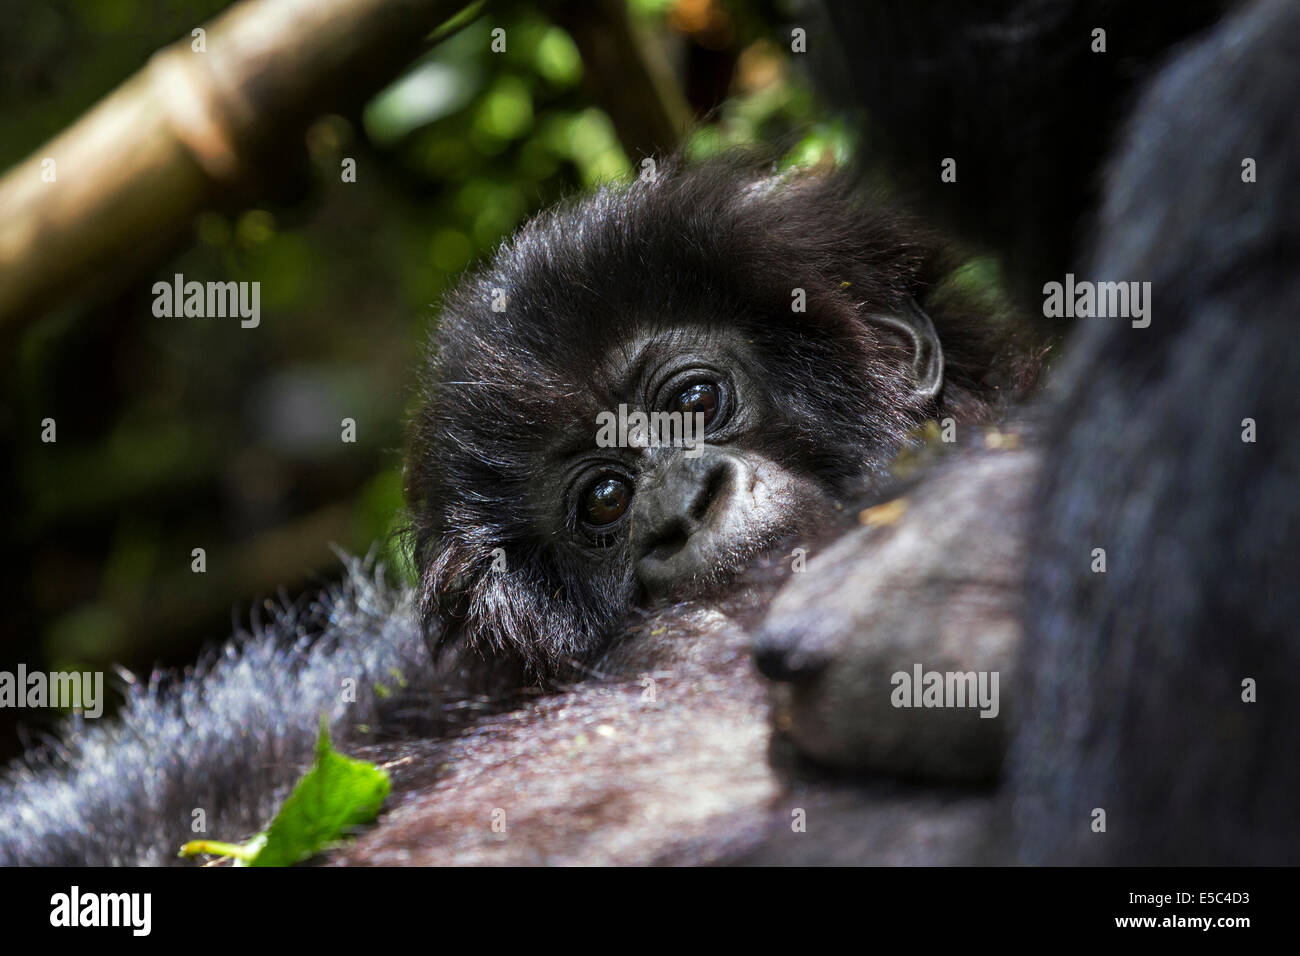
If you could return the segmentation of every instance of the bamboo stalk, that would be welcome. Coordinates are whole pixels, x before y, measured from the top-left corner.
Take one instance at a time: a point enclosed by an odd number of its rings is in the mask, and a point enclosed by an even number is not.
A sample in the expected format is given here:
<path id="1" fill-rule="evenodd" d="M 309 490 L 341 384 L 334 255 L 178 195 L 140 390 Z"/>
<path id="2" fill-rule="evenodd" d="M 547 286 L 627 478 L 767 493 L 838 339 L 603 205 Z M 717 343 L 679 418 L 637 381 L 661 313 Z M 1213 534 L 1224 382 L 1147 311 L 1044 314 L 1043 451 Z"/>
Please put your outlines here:
<path id="1" fill-rule="evenodd" d="M 206 27 L 205 52 L 195 52 L 189 36 L 165 48 L 69 128 L 0 178 L 0 326 L 32 319 L 72 291 L 72 282 L 111 268 L 120 256 L 184 225 L 188 217 L 275 162 L 287 145 L 300 150 L 305 125 L 340 100 L 375 91 L 416 57 L 427 34 L 465 4 L 454 0 L 247 0 L 230 8 Z M 53 182 L 42 177 L 52 167 Z"/>

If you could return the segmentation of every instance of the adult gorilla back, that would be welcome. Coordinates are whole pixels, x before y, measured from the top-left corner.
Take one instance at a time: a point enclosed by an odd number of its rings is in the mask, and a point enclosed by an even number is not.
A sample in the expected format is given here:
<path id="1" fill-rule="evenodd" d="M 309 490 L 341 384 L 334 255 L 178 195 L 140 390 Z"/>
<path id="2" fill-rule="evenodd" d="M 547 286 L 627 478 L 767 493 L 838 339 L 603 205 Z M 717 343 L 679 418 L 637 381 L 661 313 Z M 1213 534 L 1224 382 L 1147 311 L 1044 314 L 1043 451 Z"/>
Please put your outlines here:
<path id="1" fill-rule="evenodd" d="M 1015 818 L 1022 859 L 1033 862 L 1280 864 L 1300 862 L 1300 686 L 1300 588 L 1300 450 L 1295 423 L 1300 410 L 1300 204 L 1300 133 L 1294 110 L 1300 91 L 1300 6 L 1283 0 L 1253 4 L 1173 62 L 1141 99 L 1109 178 L 1091 271 L 1098 279 L 1151 281 L 1151 325 L 1136 329 L 1123 319 L 1082 319 L 1053 416 L 1031 545 L 1026 670 L 1035 683 L 1014 754 Z M 1106 573 L 1090 570 L 1094 547 L 1106 551 Z M 1106 811 L 1106 833 L 1091 832 L 1094 809 Z"/>

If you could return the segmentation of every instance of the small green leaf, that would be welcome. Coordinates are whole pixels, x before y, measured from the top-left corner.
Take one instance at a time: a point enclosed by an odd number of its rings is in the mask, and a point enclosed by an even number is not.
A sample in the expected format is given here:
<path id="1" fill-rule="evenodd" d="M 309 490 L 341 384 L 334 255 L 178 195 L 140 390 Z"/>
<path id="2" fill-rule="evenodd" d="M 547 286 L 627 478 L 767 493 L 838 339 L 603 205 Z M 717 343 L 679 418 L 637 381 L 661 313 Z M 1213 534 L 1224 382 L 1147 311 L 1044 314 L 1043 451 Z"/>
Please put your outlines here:
<path id="1" fill-rule="evenodd" d="M 261 866 L 287 866 L 309 858 L 343 837 L 352 828 L 373 821 L 391 789 L 387 771 L 368 762 L 348 758 L 332 749 L 326 724 L 322 721 L 315 762 L 298 783 L 266 831 L 259 834 L 246 844 L 238 845 L 205 840 L 188 843 L 179 851 L 182 857 L 211 853 L 235 858 L 238 865 Z"/>
<path id="2" fill-rule="evenodd" d="M 326 727 L 322 723 L 315 764 L 297 785 L 266 832 L 266 844 L 251 862 L 252 866 L 285 866 L 309 858 L 343 836 L 352 828 L 373 821 L 391 788 L 387 772 L 371 763 L 345 757 L 332 748 Z"/>

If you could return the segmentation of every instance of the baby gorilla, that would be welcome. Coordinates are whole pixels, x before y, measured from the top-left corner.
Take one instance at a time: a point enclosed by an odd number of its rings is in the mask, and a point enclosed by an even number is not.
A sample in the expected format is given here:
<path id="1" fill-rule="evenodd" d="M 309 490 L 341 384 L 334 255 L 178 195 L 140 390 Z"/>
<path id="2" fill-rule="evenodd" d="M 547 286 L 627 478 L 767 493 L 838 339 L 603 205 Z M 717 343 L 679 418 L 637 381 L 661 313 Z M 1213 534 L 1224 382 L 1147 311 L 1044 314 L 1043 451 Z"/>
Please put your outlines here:
<path id="1" fill-rule="evenodd" d="M 762 588 L 728 586 L 756 557 L 790 535 L 810 532 L 845 499 L 868 491 L 916 426 L 934 416 L 976 421 L 990 416 L 1007 361 L 998 327 L 947 279 L 954 263 L 913 222 L 866 201 L 847 175 L 823 171 L 776 172 L 749 159 L 726 158 L 690 168 L 670 163 L 653 175 L 563 206 L 530 223 L 446 301 L 425 377 L 426 402 L 413 423 L 406 478 L 419 586 L 414 597 L 358 576 L 308 610 L 288 610 L 182 680 L 134 685 L 119 720 L 70 730 L 57 754 L 38 755 L 0 787 L 0 863 L 162 863 L 171 859 L 201 807 L 210 833 L 228 839 L 258 830 L 310 759 L 322 713 L 344 749 L 384 741 L 384 754 L 436 753 L 467 715 L 516 703 L 524 689 L 555 690 L 590 672 L 634 674 L 724 648 L 729 683 L 691 683 L 705 701 L 733 687 L 735 734 L 718 743 L 767 787 L 760 685 L 731 630 L 698 616 L 763 600 Z M 690 447 L 600 447 L 598 415 L 626 411 L 684 413 L 704 422 L 703 442 Z M 511 754 L 545 754 L 559 708 L 530 710 L 509 726 Z M 709 712 L 678 708 L 678 723 L 658 721 L 681 741 L 697 735 Z M 456 749 L 456 765 L 492 759 L 486 746 Z M 587 695 L 593 725 L 608 729 L 601 696 Z M 622 747 L 628 766 L 653 766 L 653 754 Z M 680 786 L 694 787 L 696 768 L 683 765 Z"/>
<path id="2" fill-rule="evenodd" d="M 936 414 L 966 420 L 986 417 L 1002 344 L 988 316 L 939 283 L 953 263 L 912 223 L 864 199 L 845 174 L 794 171 L 780 176 L 744 160 L 726 159 L 688 170 L 672 163 L 654 176 L 553 211 L 535 220 L 451 297 L 433 344 L 426 406 L 415 423 L 408 482 L 424 621 L 439 645 L 490 658 L 493 684 L 552 680 L 574 662 L 586 662 L 634 608 L 722 595 L 737 572 L 785 537 L 817 526 L 846 499 L 867 489 L 917 425 Z M 619 410 L 698 415 L 705 426 L 703 447 L 597 447 L 598 416 Z"/>

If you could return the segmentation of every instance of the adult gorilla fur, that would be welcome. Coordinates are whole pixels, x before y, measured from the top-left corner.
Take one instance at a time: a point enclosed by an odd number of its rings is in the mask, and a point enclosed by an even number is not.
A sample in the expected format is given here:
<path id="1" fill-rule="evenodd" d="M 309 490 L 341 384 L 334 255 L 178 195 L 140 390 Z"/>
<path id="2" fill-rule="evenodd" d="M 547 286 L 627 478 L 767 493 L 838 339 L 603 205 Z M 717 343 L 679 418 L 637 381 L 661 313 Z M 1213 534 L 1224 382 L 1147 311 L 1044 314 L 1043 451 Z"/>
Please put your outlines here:
<path id="1" fill-rule="evenodd" d="M 1300 504 L 1300 447 L 1295 426 L 1300 407 L 1300 204 L 1300 133 L 1293 106 L 1300 91 L 1300 5 L 1273 0 L 1253 5 L 1178 58 L 1143 95 L 1110 173 L 1089 272 L 1100 278 L 1140 278 L 1152 281 L 1153 318 L 1149 329 L 1090 319 L 1077 337 L 1053 416 L 1029 566 L 1026 670 L 1034 682 L 1013 759 L 1018 798 L 1015 817 L 1022 858 L 1036 862 L 1295 864 L 1300 862 L 1300 696 L 1295 682 L 1300 671 Z M 1108 837 L 1099 838 L 1082 825 L 1096 806 L 1108 810 Z M 1095 546 L 1107 551 L 1107 574 L 1087 572 L 1081 556 Z M 1250 157 L 1260 170 L 1257 182 L 1244 182 L 1242 161 Z M 1256 703 L 1243 702 L 1247 679 L 1258 683 Z M 1256 438 L 1243 441 L 1247 418 L 1255 422 Z"/>
<path id="2" fill-rule="evenodd" d="M 1300 6 L 1280 0 L 1247 3 L 1195 2 L 1155 13 L 1141 4 L 1063 0 L 861 4 L 830 2 L 835 35 L 853 38 L 846 74 L 851 97 L 884 126 L 892 165 L 956 230 L 1005 252 L 1013 285 L 1036 310 L 1041 288 L 1070 270 L 1099 281 L 1151 281 L 1151 326 L 1136 330 L 1123 318 L 1081 319 L 1041 418 L 1043 471 L 1029 515 L 1021 688 L 999 822 L 1010 832 L 1008 855 L 1028 863 L 1299 863 L 1300 697 L 1296 692 L 1300 511 L 1296 501 L 1300 448 L 1294 439 L 1300 347 L 1293 325 L 1300 306 L 1300 209 L 1293 199 L 1300 158 L 1294 103 L 1300 92 Z M 927 175 L 948 155 L 959 159 L 957 184 Z M 1160 51 L 1210 25 L 1164 64 Z M 1090 49 L 1095 27 L 1107 29 L 1107 53 Z M 1106 549 L 1107 573 L 1092 572 L 1093 548 Z M 1160 68 L 1149 86 L 1134 85 L 1154 63 Z M 1094 832 L 1097 810 L 1106 810 L 1106 832 Z M 1256 182 L 1242 174 L 1248 158 L 1260 172 Z M 1089 254 L 1073 252 L 1079 236 L 1088 236 Z M 1258 700 L 1246 702 L 1248 682 L 1258 682 Z M 1113 135 L 1119 150 L 1103 165 Z M 1258 435 L 1243 441 L 1249 418 Z"/>

